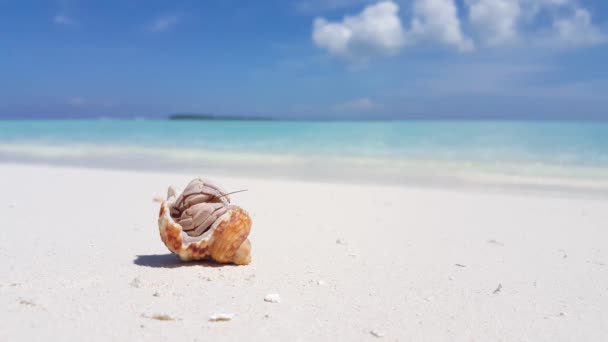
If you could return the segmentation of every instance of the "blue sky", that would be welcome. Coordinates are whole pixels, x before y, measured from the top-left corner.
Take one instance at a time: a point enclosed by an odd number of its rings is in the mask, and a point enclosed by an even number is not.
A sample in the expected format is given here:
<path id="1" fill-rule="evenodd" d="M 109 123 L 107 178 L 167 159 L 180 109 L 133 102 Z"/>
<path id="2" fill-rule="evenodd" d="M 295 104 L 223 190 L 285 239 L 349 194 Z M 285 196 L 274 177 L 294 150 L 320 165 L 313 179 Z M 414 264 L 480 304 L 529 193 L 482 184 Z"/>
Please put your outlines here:
<path id="1" fill-rule="evenodd" d="M 44 1 L 0 1 L 0 118 L 32 118 L 163 117 L 175 112 L 214 113 L 220 115 L 258 115 L 282 117 L 333 118 L 608 118 L 608 0 L 410 0 L 380 1 L 350 0 L 242 1 L 232 0 L 180 1 L 127 0 L 87 1 L 80 0 Z"/>

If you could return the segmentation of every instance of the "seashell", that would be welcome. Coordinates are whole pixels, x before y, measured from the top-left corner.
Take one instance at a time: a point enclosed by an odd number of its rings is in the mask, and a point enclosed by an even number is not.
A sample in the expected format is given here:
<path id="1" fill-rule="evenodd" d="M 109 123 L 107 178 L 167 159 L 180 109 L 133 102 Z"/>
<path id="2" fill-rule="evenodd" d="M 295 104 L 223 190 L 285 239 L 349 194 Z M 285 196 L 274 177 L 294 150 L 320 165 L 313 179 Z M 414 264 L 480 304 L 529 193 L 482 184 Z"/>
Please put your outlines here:
<path id="1" fill-rule="evenodd" d="M 211 315 L 208 320 L 212 322 L 231 321 L 234 316 L 234 314 L 230 313 L 217 313 Z"/>
<path id="2" fill-rule="evenodd" d="M 161 239 L 171 252 L 175 253 L 181 259 L 185 261 L 210 259 L 220 263 L 231 263 L 242 265 L 250 263 L 251 259 L 250 253 L 251 247 L 248 237 L 252 222 L 250 217 L 245 210 L 235 205 L 230 204 L 230 199 L 222 189 L 205 180 L 198 178 L 190 182 L 181 194 L 175 187 L 169 187 L 167 199 L 161 203 L 158 222 Z"/>

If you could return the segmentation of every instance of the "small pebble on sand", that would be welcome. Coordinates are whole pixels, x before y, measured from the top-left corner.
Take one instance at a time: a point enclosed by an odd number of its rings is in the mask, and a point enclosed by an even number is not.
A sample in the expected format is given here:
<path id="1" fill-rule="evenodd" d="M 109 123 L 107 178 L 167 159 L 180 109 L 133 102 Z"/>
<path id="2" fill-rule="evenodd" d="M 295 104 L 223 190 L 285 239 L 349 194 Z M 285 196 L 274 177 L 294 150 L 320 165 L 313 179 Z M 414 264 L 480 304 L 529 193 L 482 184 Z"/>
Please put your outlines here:
<path id="1" fill-rule="evenodd" d="M 135 288 L 140 288 L 141 284 L 140 280 L 138 278 L 134 278 L 131 282 L 130 285 Z"/>
<path id="2" fill-rule="evenodd" d="M 370 334 L 375 337 L 380 338 L 384 336 L 384 333 L 374 330 L 372 330 L 371 329 Z"/>
<path id="3" fill-rule="evenodd" d="M 275 293 L 273 294 L 268 294 L 264 299 L 264 301 L 272 303 L 280 303 L 280 295 Z"/>
<path id="4" fill-rule="evenodd" d="M 20 304 L 25 305 L 31 306 L 35 306 L 35 303 L 33 301 L 22 299 L 20 299 L 19 302 Z"/>

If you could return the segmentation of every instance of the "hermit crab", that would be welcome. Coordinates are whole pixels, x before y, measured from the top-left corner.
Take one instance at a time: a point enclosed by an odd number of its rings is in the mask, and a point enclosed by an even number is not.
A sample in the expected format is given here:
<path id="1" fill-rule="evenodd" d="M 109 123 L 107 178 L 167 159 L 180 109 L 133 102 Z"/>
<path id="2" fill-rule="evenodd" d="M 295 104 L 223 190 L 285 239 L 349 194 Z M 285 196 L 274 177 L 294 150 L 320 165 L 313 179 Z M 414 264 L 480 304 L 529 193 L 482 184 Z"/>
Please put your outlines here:
<path id="1" fill-rule="evenodd" d="M 174 187 L 169 188 L 166 199 L 161 204 L 158 222 L 161 239 L 171 252 L 175 253 L 183 261 L 211 259 L 219 263 L 231 263 L 239 265 L 249 264 L 251 260 L 250 254 L 251 246 L 248 237 L 252 222 L 250 217 L 244 209 L 230 203 L 229 193 L 227 193 L 217 186 L 200 178 L 191 181 L 181 193 Z"/>

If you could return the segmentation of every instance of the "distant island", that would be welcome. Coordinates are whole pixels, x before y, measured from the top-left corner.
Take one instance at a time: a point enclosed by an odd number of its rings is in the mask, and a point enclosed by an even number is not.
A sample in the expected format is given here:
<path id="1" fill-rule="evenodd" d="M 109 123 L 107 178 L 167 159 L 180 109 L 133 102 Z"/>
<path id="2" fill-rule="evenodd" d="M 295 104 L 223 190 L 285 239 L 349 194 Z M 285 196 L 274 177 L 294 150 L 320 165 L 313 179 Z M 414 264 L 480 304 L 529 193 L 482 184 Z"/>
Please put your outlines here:
<path id="1" fill-rule="evenodd" d="M 169 115 L 169 120 L 219 120 L 242 121 L 271 121 L 276 120 L 270 117 L 242 116 L 220 116 L 209 114 L 198 114 L 182 113 L 177 114 Z"/>

